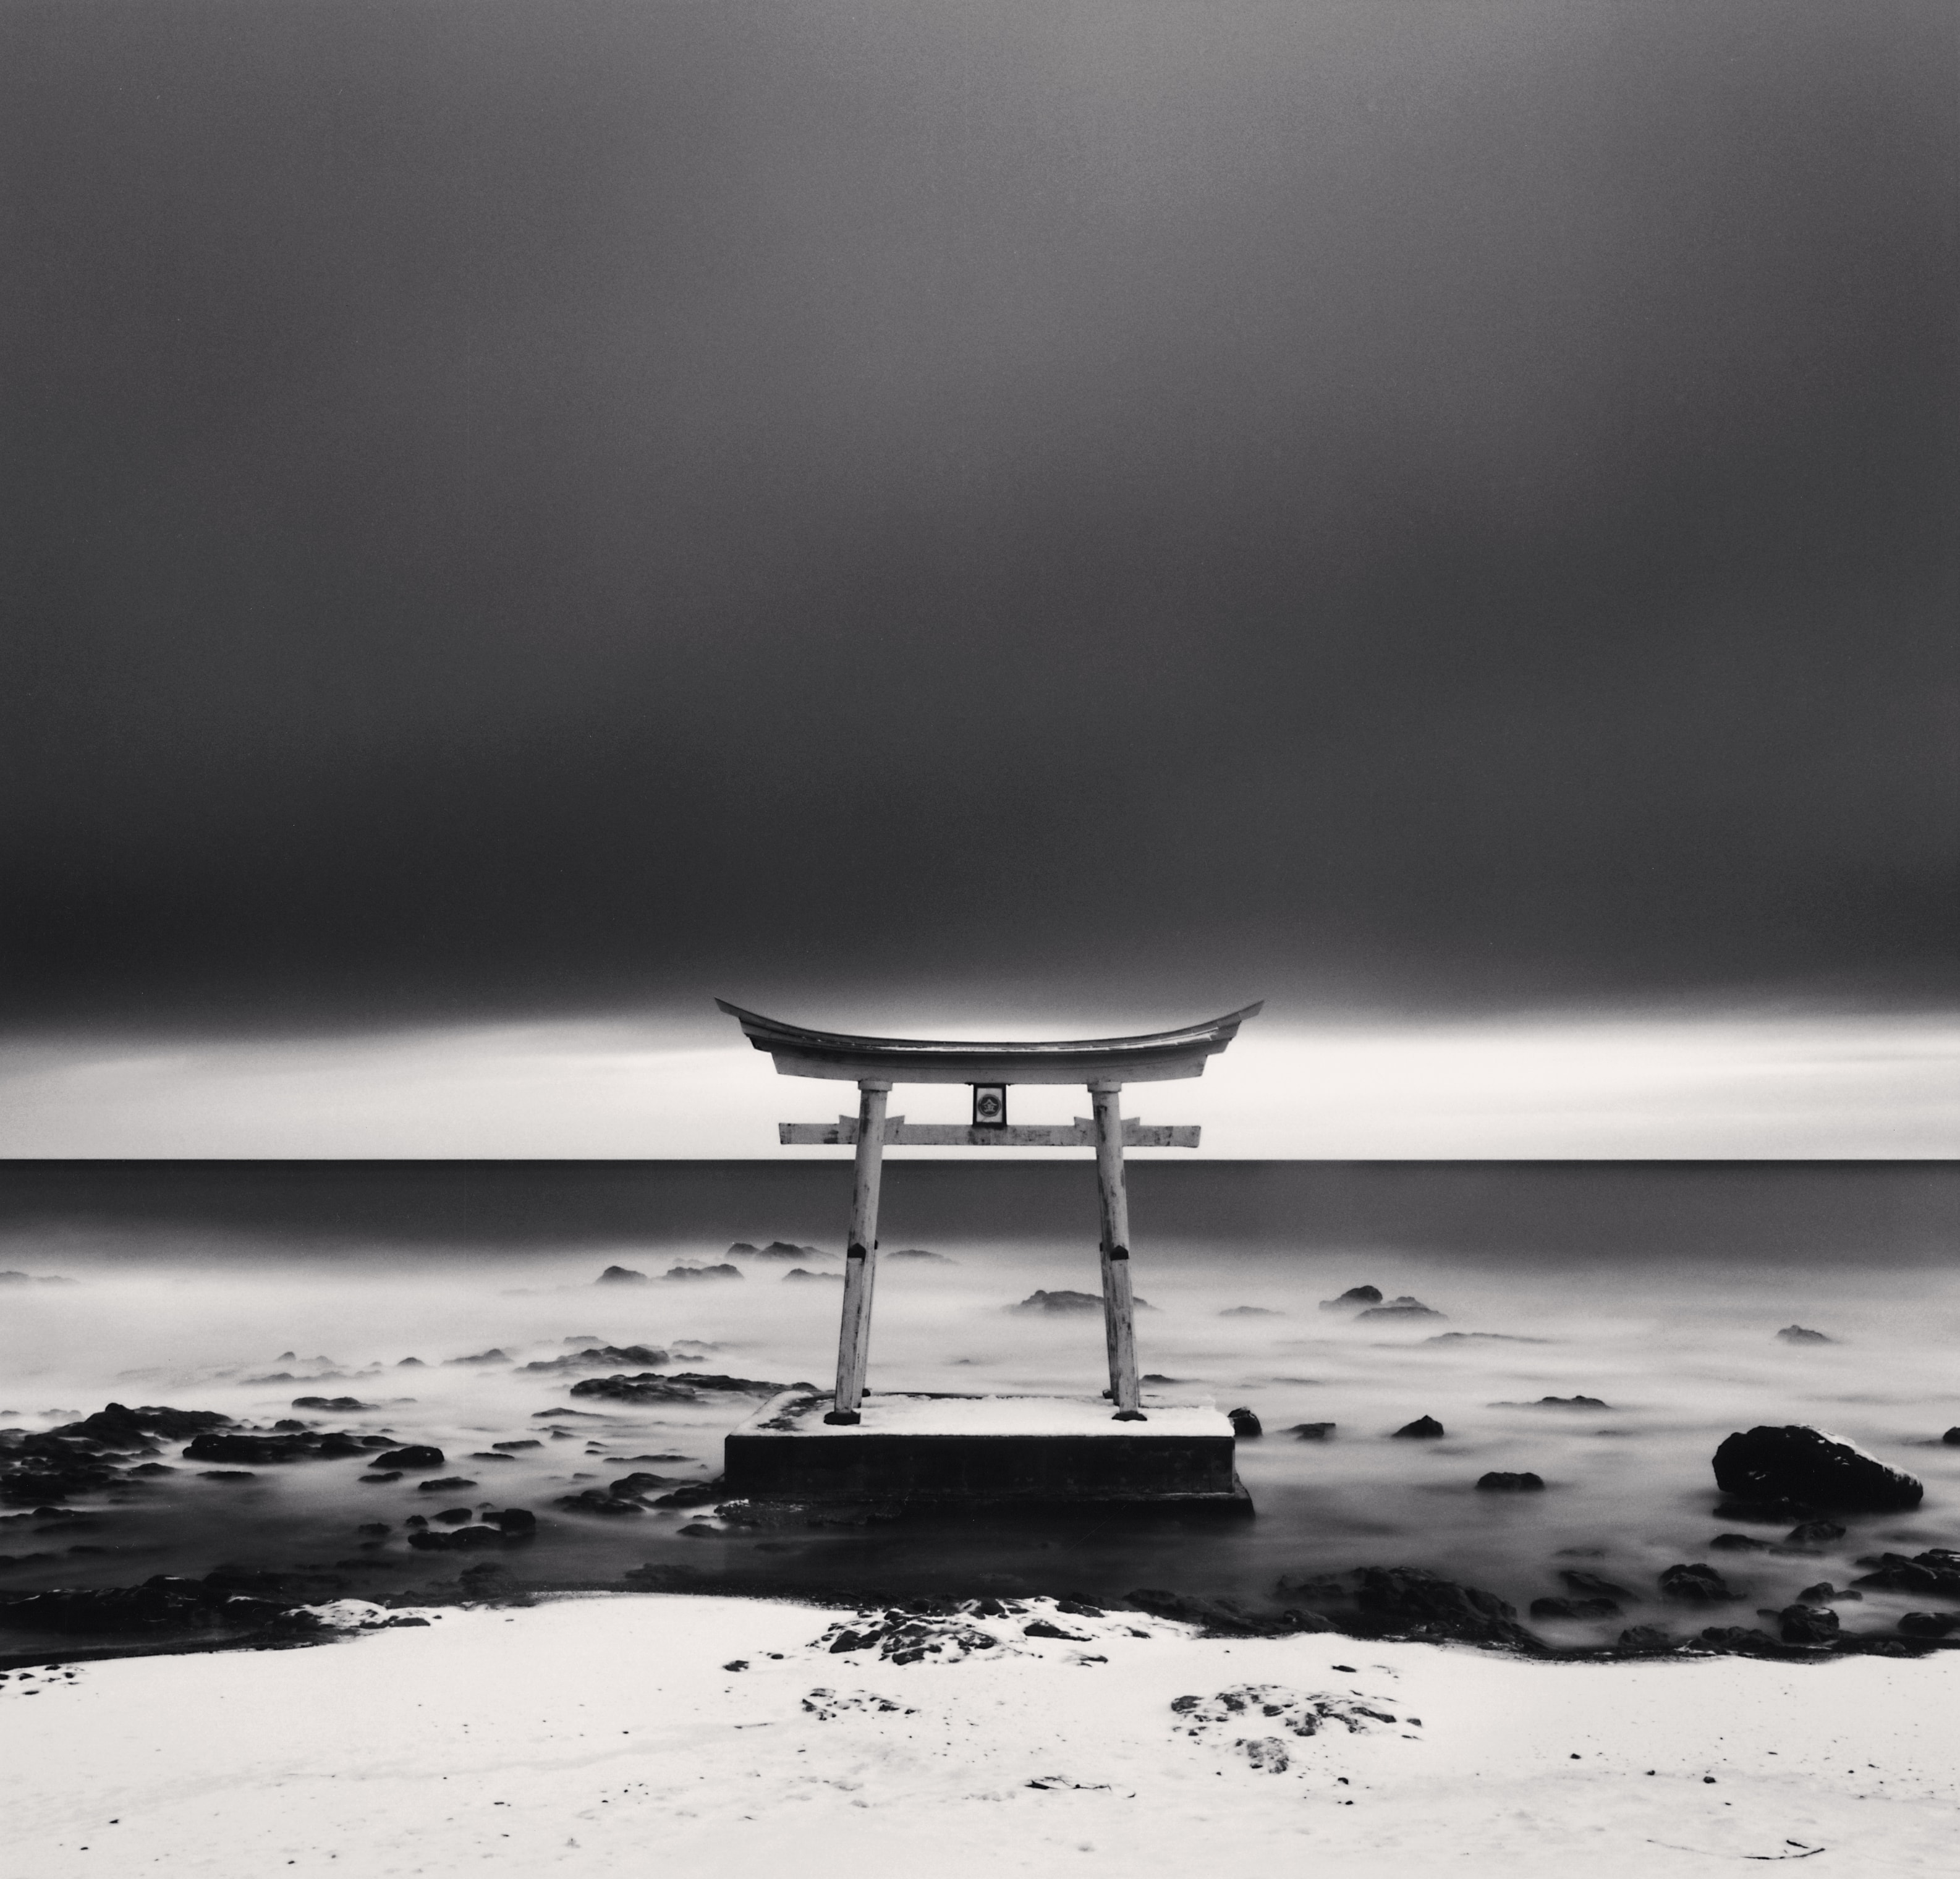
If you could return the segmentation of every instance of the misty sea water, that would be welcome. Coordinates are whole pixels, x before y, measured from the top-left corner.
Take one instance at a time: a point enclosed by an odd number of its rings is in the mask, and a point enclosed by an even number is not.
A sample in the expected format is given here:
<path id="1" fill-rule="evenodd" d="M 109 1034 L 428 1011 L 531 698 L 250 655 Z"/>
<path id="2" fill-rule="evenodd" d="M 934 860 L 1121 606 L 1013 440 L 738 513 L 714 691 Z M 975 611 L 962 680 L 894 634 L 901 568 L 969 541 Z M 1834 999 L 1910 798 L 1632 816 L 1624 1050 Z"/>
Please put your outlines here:
<path id="1" fill-rule="evenodd" d="M 1505 1247 L 1482 1211 L 1474 1232 L 1446 1221 L 1335 1236 L 1305 1219 L 1290 1245 L 1261 1233 L 1138 1235 L 1138 1344 L 1151 1401 L 1251 1408 L 1265 1432 L 1237 1448 L 1256 1518 L 1223 1523 L 1079 1515 L 1067 1521 L 937 1520 L 831 1529 L 724 1527 L 702 1508 L 593 1515 L 558 1503 L 637 1470 L 705 1482 L 719 1471 L 721 1439 L 759 1399 L 711 1391 L 698 1402 L 632 1406 L 568 1393 L 587 1370 L 536 1371 L 590 1339 L 672 1352 L 667 1369 L 829 1385 L 841 1286 L 729 1248 L 775 1236 L 771 1219 L 730 1215 L 721 1233 L 581 1235 L 576 1245 L 434 1243 L 425 1229 L 393 1239 L 372 1222 L 325 1234 L 233 1218 L 203 1229 L 123 1209 L 116 1218 L 14 1220 L 0 1264 L 30 1274 L 0 1296 L 0 1426 L 45 1430 L 116 1401 L 214 1410 L 259 1427 L 283 1418 L 440 1447 L 453 1490 L 422 1492 L 415 1474 L 364 1484 L 361 1460 L 304 1461 L 215 1479 L 169 1442 L 158 1459 L 171 1470 L 75 1499 L 63 1518 L 13 1505 L 0 1521 L 0 1599 L 47 1587 L 131 1585 L 156 1574 L 309 1569 L 359 1597 L 409 1594 L 491 1558 L 536 1586 L 612 1588 L 648 1564 L 756 1594 L 1056 1592 L 1109 1600 L 1147 1586 L 1274 1607 L 1278 1582 L 1372 1565 L 1416 1565 L 1497 1593 L 1519 1607 L 1561 1591 L 1561 1569 L 1592 1570 L 1636 1594 L 1621 1619 L 1536 1625 L 1558 1644 L 1610 1642 L 1623 1624 L 1678 1617 L 1655 1603 L 1656 1575 L 1676 1561 L 1710 1560 L 1742 1594 L 1736 1612 L 1783 1605 L 1819 1579 L 1846 1585 L 1861 1553 L 1960 1544 L 1960 1449 L 1939 1439 L 1960 1420 L 1960 1278 L 1924 1232 L 1767 1245 L 1710 1222 L 1602 1243 L 1597 1229 Z M 1105 1382 L 1099 1318 L 1013 1311 L 1036 1289 L 1095 1289 L 1093 1242 L 947 1231 L 885 1242 L 871 1347 L 871 1389 L 1094 1394 Z M 1711 1455 L 1732 1430 L 1791 1422 L 1825 1428 L 1925 1482 L 1917 1513 L 1845 1518 L 1841 1540 L 1784 1550 L 1778 1528 L 1742 1528 L 1769 1548 L 1717 1551 Z M 477 1555 L 415 1552 L 405 1545 L 409 1516 L 491 1505 L 529 1508 L 540 1523 L 528 1544 Z M 1372 1321 L 1322 1303 L 1360 1284 L 1417 1297 L 1438 1317 Z M 1491 1470 L 1537 1473 L 1543 1493 L 1479 1493 Z M 1876 1591 L 1847 1615 L 1883 1624 L 1914 1601 Z M 739 1279 L 665 1280 L 673 1267 L 733 1264 Z M 1424 1415 L 1443 1425 L 1440 1440 L 1398 1440 L 1392 1432 Z M 355 1397 L 358 1411 L 295 1409 L 303 1396 Z M 647 1283 L 595 1283 L 614 1264 L 648 1274 Z M 1776 1334 L 1794 1323 L 1831 1340 L 1792 1344 Z M 806 1266 L 840 1271 L 835 1236 Z"/>

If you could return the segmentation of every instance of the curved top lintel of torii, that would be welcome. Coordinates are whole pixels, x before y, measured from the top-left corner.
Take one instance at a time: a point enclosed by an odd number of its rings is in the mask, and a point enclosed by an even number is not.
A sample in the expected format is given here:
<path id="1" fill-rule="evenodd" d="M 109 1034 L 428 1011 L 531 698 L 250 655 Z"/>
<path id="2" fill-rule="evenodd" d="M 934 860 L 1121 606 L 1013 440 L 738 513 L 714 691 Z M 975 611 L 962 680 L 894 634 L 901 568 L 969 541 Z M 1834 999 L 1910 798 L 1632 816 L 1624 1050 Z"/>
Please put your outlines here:
<path id="1" fill-rule="evenodd" d="M 1202 1075 L 1206 1060 L 1229 1046 L 1242 1023 L 1262 1011 L 1262 1000 L 1212 1020 L 1168 1032 L 1129 1037 L 1064 1041 L 982 1042 L 871 1038 L 816 1031 L 768 1018 L 717 999 L 718 1008 L 737 1019 L 754 1048 L 771 1054 L 779 1074 L 836 1080 L 880 1080 L 891 1083 L 1055 1084 L 1125 1083 L 1181 1079 Z"/>

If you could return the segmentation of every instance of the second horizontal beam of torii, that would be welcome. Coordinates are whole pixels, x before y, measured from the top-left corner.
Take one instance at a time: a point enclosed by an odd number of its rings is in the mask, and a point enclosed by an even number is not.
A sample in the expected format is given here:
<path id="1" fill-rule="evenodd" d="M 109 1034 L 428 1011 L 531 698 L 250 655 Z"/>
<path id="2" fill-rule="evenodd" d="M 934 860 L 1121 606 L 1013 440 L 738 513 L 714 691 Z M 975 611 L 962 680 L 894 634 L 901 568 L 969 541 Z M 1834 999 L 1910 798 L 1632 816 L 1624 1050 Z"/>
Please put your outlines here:
<path id="1" fill-rule="evenodd" d="M 1037 1147 L 1096 1147 L 1097 1137 L 1093 1120 L 1077 1117 L 1071 1125 L 1023 1125 L 908 1124 L 902 1115 L 886 1118 L 881 1140 L 883 1146 Z M 1127 1148 L 1198 1148 L 1201 1131 L 1199 1125 L 1147 1125 L 1133 1118 L 1122 1119 L 1122 1144 Z M 841 1114 L 835 1124 L 778 1124 L 781 1145 L 833 1146 L 856 1145 L 860 1137 L 858 1118 Z"/>

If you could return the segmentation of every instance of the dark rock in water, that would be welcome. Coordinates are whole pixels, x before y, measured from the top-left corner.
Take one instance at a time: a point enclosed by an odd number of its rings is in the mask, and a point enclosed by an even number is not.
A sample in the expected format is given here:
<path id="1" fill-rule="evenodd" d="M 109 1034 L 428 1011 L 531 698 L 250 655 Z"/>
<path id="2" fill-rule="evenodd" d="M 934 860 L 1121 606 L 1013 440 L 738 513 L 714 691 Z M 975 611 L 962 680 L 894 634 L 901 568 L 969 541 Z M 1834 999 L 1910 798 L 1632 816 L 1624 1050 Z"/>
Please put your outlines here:
<path id="1" fill-rule="evenodd" d="M 1368 1567 L 1354 1572 L 1356 1605 L 1376 1628 L 1401 1635 L 1498 1644 L 1535 1651 L 1542 1648 L 1537 1639 L 1516 1623 L 1515 1607 L 1487 1591 L 1452 1582 L 1420 1569 Z"/>
<path id="2" fill-rule="evenodd" d="M 522 1588 L 508 1568 L 497 1562 L 484 1562 L 464 1569 L 459 1578 L 466 1596 L 479 1600 L 505 1600 L 521 1593 Z"/>
<path id="3" fill-rule="evenodd" d="M 713 1480 L 677 1489 L 655 1499 L 653 1504 L 656 1508 L 682 1508 L 705 1505 L 723 1498 L 724 1492 L 721 1477 Z"/>
<path id="4" fill-rule="evenodd" d="M 372 1464 L 377 1468 L 390 1468 L 405 1470 L 418 1470 L 439 1467 L 445 1464 L 446 1457 L 442 1449 L 429 1445 L 410 1445 L 379 1455 Z"/>
<path id="5" fill-rule="evenodd" d="M 699 1590 L 702 1584 L 700 1568 L 685 1563 L 649 1563 L 629 1569 L 622 1575 L 626 1584 L 638 1590 L 660 1591 Z"/>
<path id="6" fill-rule="evenodd" d="M 473 1510 L 467 1506 L 442 1509 L 432 1518 L 438 1523 L 448 1526 L 459 1525 L 470 1521 L 473 1518 Z"/>
<path id="7" fill-rule="evenodd" d="M 1960 1600 L 1960 1553 L 1946 1549 L 1931 1549 L 1911 1557 L 1888 1552 L 1876 1556 L 1875 1568 L 1853 1582 L 1854 1585 L 1930 1594 Z"/>
<path id="8" fill-rule="evenodd" d="M 1373 1307 L 1360 1313 L 1357 1322 L 1375 1321 L 1408 1321 L 1432 1318 L 1442 1320 L 1446 1315 L 1413 1299 L 1397 1299 L 1389 1304 Z"/>
<path id="9" fill-rule="evenodd" d="M 728 1248 L 728 1254 L 730 1257 L 740 1256 L 756 1256 L 759 1250 L 753 1245 L 746 1242 L 734 1242 Z"/>
<path id="10" fill-rule="evenodd" d="M 1101 1296 L 1066 1289 L 1049 1290 L 1037 1289 L 1026 1299 L 1008 1308 L 1017 1312 L 1074 1313 L 1101 1313 L 1104 1306 Z"/>
<path id="11" fill-rule="evenodd" d="M 1946 1445 L 1960 1446 L 1960 1426 L 1955 1426 L 1947 1429 L 1940 1439 L 1942 1443 Z"/>
<path id="12" fill-rule="evenodd" d="M 1569 1410 L 1608 1410 L 1612 1407 L 1600 1399 L 1583 1395 L 1564 1397 L 1548 1395 L 1532 1402 L 1501 1401 L 1488 1405 L 1493 1407 L 1550 1407 Z"/>
<path id="13" fill-rule="evenodd" d="M 425 1480 L 417 1483 L 417 1490 L 422 1493 L 458 1491 L 474 1487 L 479 1485 L 475 1480 L 464 1477 L 446 1477 Z"/>
<path id="14" fill-rule="evenodd" d="M 412 1356 L 408 1356 L 399 1361 L 395 1367 L 426 1367 L 420 1359 Z"/>
<path id="15" fill-rule="evenodd" d="M 183 1629 L 258 1629 L 279 1616 L 283 1607 L 275 1601 L 234 1594 L 221 1583 L 161 1574 L 135 1587 L 49 1591 L 13 1601 L 3 1607 L 9 1628 L 72 1634 L 127 1635 Z"/>
<path id="16" fill-rule="evenodd" d="M 1879 1512 L 1909 1510 L 1919 1505 L 1924 1493 L 1922 1483 L 1852 1447 L 1806 1426 L 1763 1426 L 1732 1435 L 1719 1446 L 1712 1463 L 1717 1484 L 1725 1493 L 1747 1499 L 1787 1499 L 1826 1508 Z"/>
<path id="17" fill-rule="evenodd" d="M 760 1249 L 749 1249 L 757 1257 L 765 1259 L 797 1261 L 824 1259 L 833 1256 L 814 1246 L 775 1240 Z"/>
<path id="18" fill-rule="evenodd" d="M 446 1361 L 449 1366 L 472 1366 L 511 1362 L 508 1355 L 500 1349 L 493 1348 L 483 1352 Z"/>
<path id="19" fill-rule="evenodd" d="M 537 1524 L 535 1515 L 528 1509 L 513 1507 L 485 1514 L 484 1517 L 485 1521 L 497 1527 L 508 1535 L 514 1536 L 529 1534 L 534 1532 Z"/>
<path id="20" fill-rule="evenodd" d="M 1261 1437 L 1263 1432 L 1260 1419 L 1249 1407 L 1241 1407 L 1227 1412 L 1236 1438 L 1244 1439 Z"/>
<path id="21" fill-rule="evenodd" d="M 493 1442 L 491 1445 L 493 1449 L 512 1452 L 542 1448 L 542 1442 L 536 1439 L 517 1439 Z"/>
<path id="22" fill-rule="evenodd" d="M 1818 1519 L 1803 1522 L 1793 1528 L 1785 1537 L 1786 1544 L 1799 1546 L 1812 1546 L 1825 1544 L 1845 1537 L 1847 1529 L 1841 1525 L 1828 1520 Z"/>
<path id="23" fill-rule="evenodd" d="M 378 1521 L 361 1523 L 356 1528 L 356 1531 L 366 1537 L 380 1537 L 387 1535 L 392 1530 L 390 1523 Z"/>
<path id="24" fill-rule="evenodd" d="M 1798 1601 L 1803 1604 L 1813 1604 L 1846 1601 L 1862 1602 L 1863 1594 L 1853 1591 L 1841 1591 L 1827 1580 L 1803 1588 L 1797 1594 Z"/>
<path id="25" fill-rule="evenodd" d="M 506 1537 L 499 1529 L 487 1525 L 461 1525 L 447 1531 L 429 1528 L 409 1534 L 407 1544 L 418 1550 L 472 1550 L 503 1545 Z"/>
<path id="26" fill-rule="evenodd" d="M 1935 1638 L 1946 1636 L 1960 1628 L 1960 1613 L 1943 1613 L 1908 1612 L 1898 1620 L 1897 1629 L 1904 1635 Z"/>
<path id="27" fill-rule="evenodd" d="M 590 1488 L 558 1498 L 555 1504 L 561 1509 L 574 1512 L 594 1514 L 603 1516 L 622 1516 L 638 1515 L 644 1510 L 644 1503 L 635 1498 L 616 1496 L 606 1490 Z"/>
<path id="28" fill-rule="evenodd" d="M 1266 1308 L 1241 1305 L 1223 1309 L 1217 1315 L 1224 1317 L 1258 1316 L 1282 1316 L 1284 1313 Z"/>
<path id="29" fill-rule="evenodd" d="M 649 1368 L 667 1364 L 672 1360 L 669 1351 L 640 1345 L 622 1346 L 593 1344 L 552 1359 L 534 1361 L 523 1366 L 523 1372 L 555 1373 L 578 1369 L 637 1365 Z"/>
<path id="30" fill-rule="evenodd" d="M 1621 1607 L 1612 1598 L 1599 1598 L 1575 1599 L 1555 1597 L 1534 1598 L 1529 1607 L 1530 1616 L 1535 1619 L 1586 1620 L 1616 1617 L 1622 1615 Z"/>
<path id="31" fill-rule="evenodd" d="M 1577 1569 L 1561 1569 L 1558 1575 L 1570 1590 L 1586 1598 L 1631 1601 L 1637 1596 L 1630 1590 L 1599 1575 Z"/>
<path id="32" fill-rule="evenodd" d="M 881 1260 L 943 1264 L 951 1265 L 958 1263 L 947 1257 L 928 1250 L 918 1248 L 904 1248 L 880 1254 Z"/>
<path id="33" fill-rule="evenodd" d="M 743 1276 L 739 1267 L 730 1264 L 724 1263 L 707 1266 L 674 1266 L 662 1276 L 664 1281 L 724 1280 L 742 1279 Z"/>
<path id="34" fill-rule="evenodd" d="M 1779 1340 L 1793 1344 L 1821 1344 L 1834 1343 L 1834 1340 L 1820 1332 L 1793 1324 L 1778 1331 L 1774 1335 Z"/>
<path id="35" fill-rule="evenodd" d="M 1679 1563 L 1666 1569 L 1658 1575 L 1661 1595 L 1673 1601 L 1691 1604 L 1710 1604 L 1732 1601 L 1738 1595 L 1730 1589 L 1723 1575 L 1714 1569 L 1704 1563 Z"/>
<path id="36" fill-rule="evenodd" d="M 177 1439 L 231 1423 L 231 1418 L 218 1412 L 180 1410 L 164 1406 L 130 1407 L 113 1403 L 88 1417 L 43 1432 L 18 1429 L 0 1430 L 0 1502 L 30 1507 L 55 1504 L 110 1486 L 119 1479 L 116 1464 L 133 1455 L 154 1455 L 160 1439 Z"/>
<path id="37" fill-rule="evenodd" d="M 407 1515 L 404 1525 L 410 1529 L 425 1528 L 428 1524 L 427 1517 L 418 1514 Z"/>
<path id="38" fill-rule="evenodd" d="M 252 1481 L 259 1478 L 253 1471 L 237 1470 L 209 1470 L 200 1471 L 199 1478 L 231 1482 Z"/>
<path id="39" fill-rule="evenodd" d="M 1325 1441 L 1332 1439 L 1338 1426 L 1334 1421 L 1306 1423 L 1291 1426 L 1287 1432 L 1302 1440 Z"/>
<path id="40" fill-rule="evenodd" d="M 1425 1415 L 1393 1432 L 1395 1439 L 1427 1439 L 1443 1438 L 1446 1433 L 1443 1426 L 1431 1416 Z"/>
<path id="41" fill-rule="evenodd" d="M 594 1283 L 615 1284 L 648 1283 L 648 1276 L 644 1273 L 614 1264 L 606 1268 Z"/>
<path id="42" fill-rule="evenodd" d="M 1165 1386 L 1176 1385 L 1185 1381 L 1162 1373 L 1144 1373 L 1140 1380 L 1142 1383 L 1155 1385 Z"/>
<path id="43" fill-rule="evenodd" d="M 1532 1472 L 1511 1472 L 1493 1471 L 1484 1474 L 1475 1483 L 1477 1490 L 1482 1492 L 1506 1493 L 1543 1492 L 1545 1485 L 1541 1477 Z"/>
<path id="44" fill-rule="evenodd" d="M 1384 1296 L 1378 1289 L 1369 1284 L 1351 1288 L 1335 1299 L 1321 1302 L 1320 1308 L 1323 1310 L 1357 1310 L 1364 1307 L 1381 1305 Z"/>
<path id="45" fill-rule="evenodd" d="M 257 1466 L 276 1465 L 302 1460 L 342 1458 L 365 1455 L 359 1439 L 345 1433 L 313 1432 L 293 1423 L 269 1433 L 208 1431 L 193 1438 L 182 1451 L 184 1459 L 245 1464 Z"/>
<path id="46" fill-rule="evenodd" d="M 115 1446 L 127 1445 L 141 1434 L 147 1433 L 165 1440 L 184 1440 L 209 1429 L 231 1426 L 234 1418 L 217 1411 L 180 1410 L 167 1406 L 141 1406 L 133 1408 L 113 1401 L 95 1414 L 50 1431 L 52 1435 L 65 1439 L 84 1437 L 97 1443 Z"/>
<path id="47" fill-rule="evenodd" d="M 331 1397 L 319 1396 L 306 1396 L 292 1400 L 291 1407 L 344 1413 L 371 1410 L 377 1406 L 368 1404 L 353 1397 L 345 1396 Z"/>
<path id="48" fill-rule="evenodd" d="M 823 1282 L 842 1283 L 843 1275 L 840 1273 L 815 1272 L 803 1267 L 796 1267 L 790 1270 L 783 1275 L 784 1282 Z"/>
<path id="49" fill-rule="evenodd" d="M 1628 1628 L 1621 1633 L 1617 1641 L 1621 1648 L 1630 1650 L 1659 1650 L 1675 1648 L 1675 1640 L 1662 1628 L 1648 1625 L 1640 1625 Z"/>
<path id="50" fill-rule="evenodd" d="M 1716 1535 L 1708 1544 L 1710 1550 L 1746 1551 L 1768 1550 L 1769 1542 L 1739 1533 L 1726 1532 Z"/>
<path id="51" fill-rule="evenodd" d="M 358 1478 L 363 1484 L 388 1484 L 402 1478 L 402 1471 L 398 1469 L 364 1474 Z"/>
<path id="52" fill-rule="evenodd" d="M 715 1374 L 679 1372 L 664 1376 L 651 1374 L 588 1379 L 573 1386 L 568 1394 L 577 1397 L 606 1397 L 630 1402 L 689 1401 L 697 1400 L 702 1391 L 717 1391 L 768 1397 L 792 1387 L 813 1388 L 807 1385 L 797 1385 Z"/>
<path id="53" fill-rule="evenodd" d="M 1792 1604 L 1778 1613 L 1780 1641 L 1788 1644 L 1806 1645 L 1827 1644 L 1834 1640 L 1841 1629 L 1838 1615 L 1827 1606 Z"/>
<path id="54" fill-rule="evenodd" d="M 169 1465 L 154 1461 L 148 1461 L 133 1466 L 128 1471 L 131 1476 L 148 1477 L 174 1474 L 177 1470 Z"/>
<path id="55" fill-rule="evenodd" d="M 680 1483 L 679 1479 L 638 1470 L 609 1483 L 609 1492 L 618 1496 L 644 1496 L 656 1488 L 670 1488 Z"/>
<path id="56" fill-rule="evenodd" d="M 1458 1331 L 1434 1335 L 1424 1341 L 1430 1343 L 1456 1341 L 1502 1341 L 1526 1343 L 1537 1344 L 1546 1343 L 1548 1340 L 1503 1334 Z"/>

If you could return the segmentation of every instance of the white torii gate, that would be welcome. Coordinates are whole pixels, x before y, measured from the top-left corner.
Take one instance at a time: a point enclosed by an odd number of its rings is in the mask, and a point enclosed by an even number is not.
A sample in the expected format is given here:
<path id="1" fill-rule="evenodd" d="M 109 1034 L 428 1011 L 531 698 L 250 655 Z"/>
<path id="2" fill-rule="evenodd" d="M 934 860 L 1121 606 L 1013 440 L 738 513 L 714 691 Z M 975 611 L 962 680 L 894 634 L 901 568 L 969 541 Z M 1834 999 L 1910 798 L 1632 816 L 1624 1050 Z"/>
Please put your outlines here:
<path id="1" fill-rule="evenodd" d="M 877 1245 L 877 1231 L 883 1147 L 887 1144 L 945 1146 L 1093 1146 L 1096 1152 L 1101 1219 L 1101 1274 L 1111 1395 L 1117 1420 L 1141 1422 L 1128 1208 L 1122 1155 L 1124 1146 L 1197 1147 L 1198 1127 L 1149 1126 L 1122 1118 L 1119 1095 L 1125 1083 L 1179 1079 L 1201 1075 L 1207 1058 L 1223 1051 L 1262 1003 L 1182 1030 L 1137 1037 L 1064 1042 L 985 1043 L 877 1038 L 819 1032 L 780 1022 L 718 1000 L 718 1007 L 737 1020 L 755 1048 L 770 1054 L 779 1074 L 855 1082 L 861 1093 L 858 1117 L 840 1116 L 835 1124 L 779 1124 L 783 1144 L 855 1145 L 856 1157 L 834 1406 L 826 1422 L 857 1424 L 864 1388 Z M 896 1083 L 969 1083 L 975 1092 L 971 1124 L 912 1124 L 887 1114 L 889 1093 Z M 1009 1124 L 1005 1092 L 1016 1083 L 1082 1083 L 1091 1095 L 1092 1115 L 1068 1126 Z"/>

